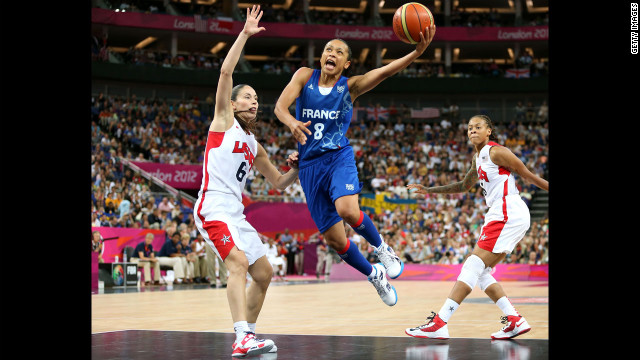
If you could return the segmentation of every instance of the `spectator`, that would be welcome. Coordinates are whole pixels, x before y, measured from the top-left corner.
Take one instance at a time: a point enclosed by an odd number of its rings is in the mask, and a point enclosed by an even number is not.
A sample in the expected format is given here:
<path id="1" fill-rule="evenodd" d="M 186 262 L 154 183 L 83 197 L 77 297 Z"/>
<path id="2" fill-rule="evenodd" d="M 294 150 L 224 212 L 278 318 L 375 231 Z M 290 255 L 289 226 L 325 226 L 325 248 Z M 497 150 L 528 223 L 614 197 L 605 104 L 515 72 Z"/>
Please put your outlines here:
<path id="1" fill-rule="evenodd" d="M 204 283 L 208 282 L 211 283 L 212 279 L 214 285 L 216 284 L 215 279 L 215 275 L 212 270 L 214 268 L 209 260 L 206 249 L 208 246 L 200 233 L 196 231 L 196 236 L 191 242 L 191 247 L 193 248 L 193 252 L 198 258 L 198 270 L 195 275 L 200 277 L 196 277 L 195 282 L 198 283 Z"/>
<path id="2" fill-rule="evenodd" d="M 158 254 L 158 259 L 161 266 L 171 266 L 173 269 L 177 283 L 182 284 L 188 284 L 187 275 L 187 268 L 186 259 L 177 246 L 181 246 L 180 241 L 180 235 L 177 231 L 172 234 L 169 241 L 165 241 Z"/>
<path id="3" fill-rule="evenodd" d="M 199 258 L 194 252 L 194 247 L 190 243 L 191 239 L 189 233 L 179 233 L 180 235 L 181 244 L 180 251 L 184 256 L 186 260 L 187 276 L 187 283 L 194 283 L 192 282 L 200 283 L 200 271 Z"/>
<path id="4" fill-rule="evenodd" d="M 174 208 L 174 204 L 171 202 L 169 202 L 169 198 L 165 196 L 166 197 L 163 197 L 161 201 L 157 206 L 157 208 L 161 211 L 165 211 L 166 213 L 170 213 Z"/>
<path id="5" fill-rule="evenodd" d="M 103 246 L 103 239 L 99 231 L 98 232 L 97 230 L 92 232 L 92 251 L 98 253 L 98 262 L 100 263 L 104 263 L 103 256 L 104 249 Z"/>
<path id="6" fill-rule="evenodd" d="M 296 251 L 294 259 L 295 267 L 297 274 L 301 276 L 306 274 L 304 271 L 304 246 L 306 242 L 305 236 L 303 232 L 299 232 L 296 237 L 295 242 Z"/>
<path id="7" fill-rule="evenodd" d="M 537 119 L 535 119 L 539 122 L 546 122 L 548 117 L 548 113 L 549 109 L 546 100 L 543 100 L 541 106 L 540 105 L 537 115 Z"/>
<path id="8" fill-rule="evenodd" d="M 280 252 L 273 238 L 268 238 L 267 243 L 264 245 L 267 251 L 266 255 L 269 262 L 274 269 L 273 276 L 280 280 L 285 280 L 286 259 Z"/>
<path id="9" fill-rule="evenodd" d="M 145 240 L 137 244 L 134 250 L 130 261 L 137 264 L 139 268 L 143 268 L 143 275 L 141 279 L 145 286 L 148 286 L 152 284 L 151 279 L 151 267 L 153 264 L 153 285 L 160 285 L 160 276 L 161 272 L 159 260 L 155 256 L 152 243 L 154 238 L 153 233 L 147 233 L 145 236 Z"/>
<path id="10" fill-rule="evenodd" d="M 320 275 L 324 275 L 324 280 L 329 282 L 329 278 L 333 262 L 333 258 L 329 251 L 329 247 L 324 239 L 321 234 L 318 234 L 316 239 L 317 243 L 316 251 L 317 255 L 316 276 L 319 280 Z"/>
<path id="11" fill-rule="evenodd" d="M 156 206 L 147 217 L 147 219 L 149 223 L 149 228 L 154 229 L 158 229 L 162 228 L 163 219 L 161 216 L 160 211 Z"/>
<path id="12" fill-rule="evenodd" d="M 527 102 L 526 111 L 526 121 L 530 123 L 534 121 L 536 117 L 536 112 L 532 102 L 530 101 Z"/>

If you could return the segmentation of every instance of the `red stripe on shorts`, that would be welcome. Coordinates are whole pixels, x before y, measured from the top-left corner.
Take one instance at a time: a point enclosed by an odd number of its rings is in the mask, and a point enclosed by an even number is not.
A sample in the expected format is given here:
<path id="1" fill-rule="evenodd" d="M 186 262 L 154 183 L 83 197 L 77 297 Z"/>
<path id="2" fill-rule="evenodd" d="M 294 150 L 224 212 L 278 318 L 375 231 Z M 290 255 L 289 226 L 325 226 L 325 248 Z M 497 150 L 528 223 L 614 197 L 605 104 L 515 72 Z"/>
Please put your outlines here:
<path id="1" fill-rule="evenodd" d="M 490 221 L 487 225 L 483 227 L 481 235 L 477 243 L 478 246 L 483 249 L 492 252 L 497 240 L 500 235 L 503 228 L 504 228 L 505 222 L 501 221 Z"/>
<path id="2" fill-rule="evenodd" d="M 228 228 L 227 224 L 221 221 L 204 221 L 203 226 L 213 244 L 223 260 L 226 258 L 235 245 L 234 241 Z"/>
<path id="3" fill-rule="evenodd" d="M 205 220 L 201 213 L 202 207 L 208 188 L 209 178 L 209 174 L 207 170 L 209 150 L 220 146 L 223 140 L 225 132 L 216 132 L 210 131 L 207 140 L 205 151 L 205 155 L 203 167 L 204 179 L 204 185 L 202 191 L 202 197 L 197 210 L 197 215 L 204 225 Z M 210 239 L 214 239 L 210 237 Z"/>

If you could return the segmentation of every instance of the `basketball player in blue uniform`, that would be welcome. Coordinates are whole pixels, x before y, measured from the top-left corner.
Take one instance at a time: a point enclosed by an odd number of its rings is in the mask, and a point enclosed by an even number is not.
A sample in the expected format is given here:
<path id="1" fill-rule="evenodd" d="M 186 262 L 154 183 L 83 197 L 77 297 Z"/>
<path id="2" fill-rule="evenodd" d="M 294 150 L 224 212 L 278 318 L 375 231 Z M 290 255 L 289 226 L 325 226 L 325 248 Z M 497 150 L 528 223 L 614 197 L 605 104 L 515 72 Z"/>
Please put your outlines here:
<path id="1" fill-rule="evenodd" d="M 384 303 L 390 306 L 397 304 L 397 294 L 395 288 L 388 283 L 386 276 L 397 279 L 405 265 L 383 239 L 369 217 L 360 210 L 358 196 L 363 186 L 359 181 L 353 150 L 346 135 L 352 117 L 353 103 L 356 98 L 377 86 L 380 82 L 404 69 L 423 53 L 432 40 L 435 33 L 435 24 L 420 34 L 421 40 L 412 52 L 382 67 L 374 69 L 362 75 L 347 77 L 341 75 L 351 64 L 351 50 L 347 43 L 340 39 L 333 39 L 326 44 L 320 59 L 320 70 L 303 67 L 297 70 L 276 103 L 275 114 L 282 123 L 288 126 L 298 143 L 299 178 L 307 199 L 307 204 L 313 220 L 326 241 L 340 256 L 345 262 L 359 271 L 373 284 Z M 382 264 L 371 265 L 359 251 L 357 245 L 347 239 L 343 220 L 374 247 Z M 296 104 L 295 118 L 288 110 L 295 100 Z"/>

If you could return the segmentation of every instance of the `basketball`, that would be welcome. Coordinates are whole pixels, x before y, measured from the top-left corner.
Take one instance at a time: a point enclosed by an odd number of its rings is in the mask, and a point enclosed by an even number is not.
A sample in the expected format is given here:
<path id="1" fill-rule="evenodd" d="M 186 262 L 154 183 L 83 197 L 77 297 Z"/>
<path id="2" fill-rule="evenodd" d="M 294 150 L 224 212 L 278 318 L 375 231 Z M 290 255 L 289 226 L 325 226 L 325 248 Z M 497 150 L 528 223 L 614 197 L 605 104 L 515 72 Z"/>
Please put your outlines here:
<path id="1" fill-rule="evenodd" d="M 396 36 L 402 41 L 409 44 L 416 44 L 420 41 L 420 37 L 419 33 L 422 31 L 424 36 L 426 37 L 424 30 L 434 23 L 433 16 L 429 9 L 426 6 L 416 2 L 411 2 L 403 5 L 396 10 L 393 19 L 393 30 Z"/>

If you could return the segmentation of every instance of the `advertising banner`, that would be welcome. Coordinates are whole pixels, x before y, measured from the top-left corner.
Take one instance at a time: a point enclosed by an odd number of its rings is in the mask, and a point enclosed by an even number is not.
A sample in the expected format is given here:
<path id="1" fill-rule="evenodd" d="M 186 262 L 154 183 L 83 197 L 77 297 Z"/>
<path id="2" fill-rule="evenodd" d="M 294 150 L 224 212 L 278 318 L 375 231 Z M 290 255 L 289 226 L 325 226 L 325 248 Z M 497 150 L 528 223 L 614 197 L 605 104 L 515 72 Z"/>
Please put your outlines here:
<path id="1" fill-rule="evenodd" d="M 131 161 L 131 163 L 137 166 L 168 185 L 177 189 L 199 189 L 202 181 L 202 165 L 176 165 L 160 163 Z"/>
<path id="2" fill-rule="evenodd" d="M 134 228 L 92 227 L 92 231 L 99 231 L 103 239 L 105 239 L 103 243 L 103 259 L 105 263 L 111 263 L 115 262 L 115 256 L 119 256 L 119 261 L 122 261 L 122 250 L 127 246 L 136 247 L 138 243 L 143 242 L 147 233 L 154 233 L 154 238 L 152 245 L 154 250 L 158 252 L 166 240 L 165 230 L 140 229 Z"/>
<path id="3" fill-rule="evenodd" d="M 395 280 L 449 281 L 454 282 L 459 275 L 463 264 L 450 265 L 440 264 L 411 264 L 405 263 L 405 267 L 401 276 Z M 498 281 L 549 281 L 548 264 L 542 265 L 516 264 L 497 264 L 492 272 L 492 276 Z M 356 280 L 361 278 L 362 274 L 350 266 L 344 263 L 333 264 L 330 280 Z"/>
<path id="4" fill-rule="evenodd" d="M 274 203 L 258 201 L 252 203 L 246 207 L 244 213 L 248 222 L 260 233 L 273 239 L 276 233 L 282 233 L 285 228 L 288 228 L 290 234 L 297 233 L 304 233 L 307 238 L 314 233 L 318 231 L 316 226 L 311 217 L 306 203 Z"/>
<path id="5" fill-rule="evenodd" d="M 178 16 L 162 14 L 149 14 L 134 12 L 116 12 L 111 10 L 92 8 L 92 22 L 99 24 L 166 30 L 217 34 L 235 36 L 243 29 L 244 23 L 239 21 L 206 18 L 199 15 L 191 16 Z M 301 39 L 326 39 L 341 38 L 346 40 L 386 42 L 399 42 L 393 31 L 391 26 L 385 27 L 342 25 L 326 25 L 260 22 L 269 30 L 253 36 L 258 37 L 265 37 Z M 549 39 L 549 33 L 548 26 L 525 26 L 521 27 L 441 27 L 437 30 L 433 41 L 536 41 Z"/>

